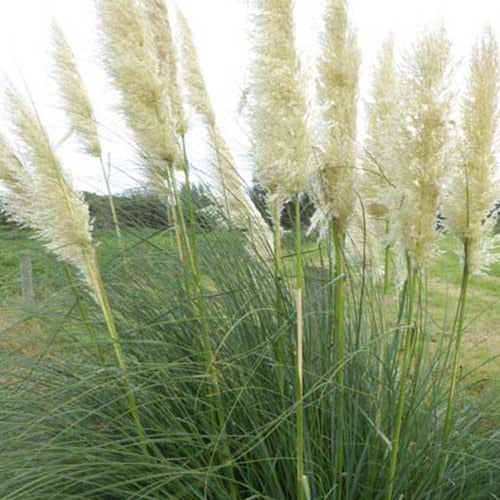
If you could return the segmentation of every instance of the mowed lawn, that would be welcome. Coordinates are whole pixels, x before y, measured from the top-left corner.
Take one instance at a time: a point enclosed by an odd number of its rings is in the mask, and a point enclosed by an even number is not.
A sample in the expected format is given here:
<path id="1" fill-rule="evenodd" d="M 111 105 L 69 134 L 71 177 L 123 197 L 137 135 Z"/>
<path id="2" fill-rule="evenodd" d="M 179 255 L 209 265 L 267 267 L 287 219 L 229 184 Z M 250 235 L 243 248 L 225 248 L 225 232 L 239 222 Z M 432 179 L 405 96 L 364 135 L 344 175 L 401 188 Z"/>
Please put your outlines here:
<path id="1" fill-rule="evenodd" d="M 464 373 L 473 371 L 471 380 L 475 381 L 475 390 L 480 391 L 485 387 L 498 389 L 500 374 L 500 263 L 494 264 L 488 274 L 471 278 L 468 296 L 466 330 L 463 337 L 461 357 Z M 50 300 L 51 295 L 68 286 L 61 264 L 57 262 L 53 256 L 47 254 L 39 242 L 30 238 L 28 231 L 14 230 L 0 230 L 0 330 L 10 329 L 10 339 L 13 331 L 21 331 L 29 325 L 20 325 L 15 316 L 16 307 L 21 297 L 21 283 L 19 269 L 19 255 L 24 252 L 30 253 L 32 257 L 36 297 L 43 301 Z M 440 242 L 440 251 L 434 260 L 428 274 L 428 312 L 434 341 L 438 341 L 437 335 L 447 334 L 453 321 L 460 288 L 461 272 L 460 265 L 456 250 L 458 248 L 454 239 L 450 237 L 441 237 Z M 148 248 L 154 251 L 174 244 L 173 239 L 165 232 L 140 229 L 125 231 L 125 245 L 126 249 Z M 118 247 L 114 231 L 98 231 L 96 238 L 101 261 L 105 261 L 116 258 Z M 315 244 L 309 243 L 306 248 L 313 248 Z M 207 238 L 218 238 L 215 233 Z"/>
<path id="2" fill-rule="evenodd" d="M 500 261 L 491 266 L 490 272 L 480 275 L 471 277 L 467 299 L 466 325 L 462 342 L 461 359 L 465 370 L 477 369 L 473 378 L 478 381 L 477 386 L 478 391 L 482 390 L 483 386 L 493 386 L 497 391 L 500 386 Z M 445 320 L 449 326 L 452 323 L 460 290 L 461 272 L 457 251 L 456 241 L 450 237 L 442 238 L 440 247 L 441 251 L 434 261 L 428 274 L 429 292 L 429 311 L 432 321 L 441 326 Z"/>

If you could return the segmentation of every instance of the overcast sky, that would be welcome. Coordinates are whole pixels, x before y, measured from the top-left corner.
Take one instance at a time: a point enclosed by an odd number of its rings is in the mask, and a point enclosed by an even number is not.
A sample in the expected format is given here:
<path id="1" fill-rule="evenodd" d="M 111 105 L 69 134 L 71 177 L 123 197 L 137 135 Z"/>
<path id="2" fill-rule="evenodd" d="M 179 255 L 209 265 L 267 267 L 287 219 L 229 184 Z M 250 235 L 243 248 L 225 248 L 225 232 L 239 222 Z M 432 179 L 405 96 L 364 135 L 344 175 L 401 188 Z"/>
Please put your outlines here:
<path id="1" fill-rule="evenodd" d="M 50 19 L 57 19 L 72 44 L 100 121 L 107 125 L 101 129 L 114 166 L 113 187 L 116 191 L 140 185 L 140 175 L 129 160 L 130 155 L 121 137 L 124 131 L 119 119 L 110 112 L 113 103 L 99 59 L 95 37 L 96 32 L 93 0 L 0 0 L 0 70 L 18 86 L 22 75 L 56 144 L 66 133 L 65 117 L 57 110 L 57 99 L 54 93 L 54 83 L 50 77 Z M 404 50 L 423 28 L 444 23 L 453 42 L 456 59 L 464 62 L 461 70 L 466 69 L 471 45 L 487 24 L 491 24 L 500 35 L 500 0 L 350 0 L 351 20 L 358 32 L 363 61 L 362 68 L 360 109 L 369 94 L 371 71 L 377 51 L 387 34 L 392 30 L 399 50 Z M 245 159 L 245 126 L 243 118 L 238 114 L 238 106 L 245 81 L 248 52 L 248 6 L 252 0 L 178 0 L 178 4 L 184 11 L 191 23 L 210 94 L 222 129 L 240 163 L 240 168 L 247 179 L 251 178 L 250 165 Z M 298 45 L 305 67 L 313 65 L 324 0 L 295 0 Z M 100 165 L 75 151 L 75 144 L 70 140 L 59 149 L 66 168 L 72 173 L 78 188 L 102 191 Z M 194 162 L 202 167 L 205 153 L 202 135 L 194 128 L 190 143 Z M 359 124 L 363 129 L 363 113 Z"/>

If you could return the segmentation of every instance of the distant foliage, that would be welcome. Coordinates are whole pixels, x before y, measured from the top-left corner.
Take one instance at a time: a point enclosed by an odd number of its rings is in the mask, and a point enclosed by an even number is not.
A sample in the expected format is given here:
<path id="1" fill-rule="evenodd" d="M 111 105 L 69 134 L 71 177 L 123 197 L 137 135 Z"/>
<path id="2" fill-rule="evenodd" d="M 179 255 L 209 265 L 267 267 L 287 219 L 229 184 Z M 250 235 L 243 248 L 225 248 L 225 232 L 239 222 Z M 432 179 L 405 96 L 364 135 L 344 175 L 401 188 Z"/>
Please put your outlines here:
<path id="1" fill-rule="evenodd" d="M 118 217 L 121 227 L 127 227 L 167 228 L 171 226 L 168 215 L 168 203 L 146 189 L 113 196 L 113 200 L 116 207 Z M 224 220 L 220 208 L 215 201 L 209 188 L 202 186 L 192 186 L 192 195 L 197 226 L 206 229 L 216 229 L 218 220 Z M 90 213 L 96 228 L 113 228 L 113 223 L 111 211 L 107 196 L 88 192 L 84 195 L 90 209 Z M 181 187 L 179 191 L 180 200 L 185 209 L 187 204 L 185 188 Z"/>
<path id="2" fill-rule="evenodd" d="M 167 228 L 171 226 L 168 215 L 168 203 L 149 191 L 143 189 L 127 192 L 112 197 L 116 208 L 120 226 L 125 227 Z M 223 210 L 219 205 L 208 187 L 195 185 L 191 189 L 197 227 L 209 230 L 214 230 L 225 224 L 226 219 Z M 94 228 L 105 229 L 114 227 L 108 196 L 90 192 L 83 192 L 84 198 L 88 205 Z M 0 196 L 0 227 L 18 227 L 9 220 L 2 208 L 1 195 Z M 186 210 L 187 200 L 184 185 L 179 190 L 179 196 L 182 204 Z"/>
<path id="3" fill-rule="evenodd" d="M 250 191 L 250 197 L 265 221 L 272 226 L 272 218 L 270 208 L 270 199 L 268 191 L 258 184 L 254 184 Z M 295 226 L 295 199 L 291 199 L 282 205 L 281 214 L 281 227 L 286 230 L 293 230 Z M 305 192 L 301 194 L 300 204 L 301 206 L 301 222 L 304 227 L 309 227 L 316 208 L 308 193 Z"/>

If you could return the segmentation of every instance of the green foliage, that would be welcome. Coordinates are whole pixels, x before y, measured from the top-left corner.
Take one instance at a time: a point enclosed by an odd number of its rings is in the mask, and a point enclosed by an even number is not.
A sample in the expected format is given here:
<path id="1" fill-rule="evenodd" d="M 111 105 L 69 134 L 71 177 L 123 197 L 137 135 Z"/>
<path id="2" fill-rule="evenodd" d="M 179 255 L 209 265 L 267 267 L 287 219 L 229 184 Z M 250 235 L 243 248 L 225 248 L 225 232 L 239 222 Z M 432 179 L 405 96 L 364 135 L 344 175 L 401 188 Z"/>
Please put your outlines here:
<path id="1" fill-rule="evenodd" d="M 273 225 L 269 203 L 269 196 L 267 191 L 255 182 L 250 191 L 250 197 L 260 213 L 269 225 Z M 295 198 L 292 197 L 283 204 L 281 216 L 281 228 L 288 230 L 295 230 Z M 300 203 L 301 222 L 304 227 L 308 227 L 315 211 L 315 207 L 308 193 L 305 192 L 301 194 Z"/>
<path id="2" fill-rule="evenodd" d="M 113 200 L 116 208 L 120 226 L 158 228 L 164 228 L 168 226 L 168 209 L 164 202 L 151 194 L 145 192 L 126 196 L 113 196 Z M 110 205 L 107 196 L 94 193 L 85 193 L 85 198 L 89 206 L 91 216 L 94 222 L 94 227 L 99 228 L 109 228 L 113 227 L 113 223 Z"/>
<path id="3" fill-rule="evenodd" d="M 143 230 L 126 242 L 125 262 L 109 247 L 103 255 L 103 273 L 129 364 L 130 374 L 145 428 L 149 457 L 143 457 L 100 313 L 89 297 L 82 295 L 101 346 L 108 355 L 104 368 L 99 366 L 68 287 L 61 287 L 48 312 L 40 318 L 41 334 L 32 333 L 35 346 L 41 336 L 52 339 L 50 349 L 29 354 L 5 352 L 0 357 L 1 396 L 0 419 L 0 497 L 4 500 L 86 499 L 109 500 L 173 498 L 223 500 L 230 498 L 222 433 L 211 434 L 211 409 L 222 407 L 239 498 L 290 500 L 296 498 L 295 471 L 296 446 L 294 361 L 295 343 L 295 305 L 291 280 L 281 282 L 282 309 L 279 323 L 274 305 L 277 286 L 271 264 L 250 256 L 243 234 L 198 232 L 204 298 L 221 393 L 218 399 L 207 376 L 199 320 L 186 293 L 172 237 Z M 331 348 L 331 285 L 327 271 L 316 266 L 324 250 L 310 248 L 305 262 L 305 474 L 312 499 L 338 498 L 336 487 L 335 422 L 333 408 L 339 393 L 335 377 L 342 366 L 345 371 L 345 401 L 344 498 L 379 499 L 386 489 L 390 434 L 396 414 L 396 396 L 400 380 L 398 358 L 404 335 L 388 333 L 388 356 L 383 362 L 384 384 L 380 401 L 376 399 L 380 359 L 376 347 L 383 332 L 380 315 L 382 298 L 376 277 L 365 272 L 365 289 L 359 287 L 363 269 L 348 267 L 346 287 L 345 355 L 341 360 Z M 431 350 L 418 378 L 410 381 L 401 438 L 398 473 L 394 486 L 394 498 L 488 499 L 499 487 L 498 435 L 489 430 L 492 410 L 483 396 L 473 395 L 463 382 L 448 446 L 449 460 L 442 486 L 435 481 L 447 386 L 440 361 L 447 345 L 444 340 Z M 282 393 L 277 383 L 277 340 L 283 340 L 285 356 L 285 387 Z M 378 408 L 382 418 L 378 430 L 374 422 Z"/>
<path id="4" fill-rule="evenodd" d="M 112 196 L 116 208 L 120 227 L 151 228 L 159 229 L 170 227 L 169 216 L 169 208 L 167 203 L 145 189 L 139 189 Z M 197 226 L 206 229 L 214 229 L 222 224 L 224 219 L 223 212 L 214 197 L 209 187 L 204 185 L 193 185 L 192 190 L 192 195 L 196 218 Z M 113 228 L 113 221 L 108 196 L 90 192 L 85 192 L 84 197 L 89 206 L 90 212 L 95 228 L 100 229 Z M 11 228 L 15 227 L 0 208 L 0 227 Z M 185 189 L 182 185 L 179 191 L 181 203 L 185 207 L 187 203 Z"/>
<path id="5" fill-rule="evenodd" d="M 145 190 L 140 190 L 113 197 L 119 221 L 121 227 L 165 228 L 170 227 L 168 203 Z M 220 210 L 208 187 L 201 185 L 192 187 L 192 195 L 196 218 L 197 226 L 206 229 L 214 229 L 218 223 Z M 86 193 L 86 199 L 89 204 L 91 214 L 94 219 L 96 228 L 110 228 L 113 224 L 108 197 L 92 193 Z M 180 202 L 185 208 L 187 204 L 185 188 L 183 185 L 179 191 Z"/>

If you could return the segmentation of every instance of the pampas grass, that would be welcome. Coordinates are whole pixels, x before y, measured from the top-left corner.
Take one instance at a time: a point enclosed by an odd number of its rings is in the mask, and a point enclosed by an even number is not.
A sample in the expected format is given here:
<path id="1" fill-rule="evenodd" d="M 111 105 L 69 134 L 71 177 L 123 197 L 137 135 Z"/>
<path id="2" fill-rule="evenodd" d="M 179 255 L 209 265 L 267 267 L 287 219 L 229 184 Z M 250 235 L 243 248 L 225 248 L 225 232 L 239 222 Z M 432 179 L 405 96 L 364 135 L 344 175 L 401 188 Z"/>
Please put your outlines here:
<path id="1" fill-rule="evenodd" d="M 322 50 L 318 68 L 320 76 L 318 80 L 318 99 L 322 118 L 320 130 L 321 136 L 320 151 L 313 190 L 316 194 L 317 202 L 327 226 L 334 220 L 339 233 L 345 234 L 353 208 L 355 197 L 353 185 L 355 177 L 357 118 L 357 104 L 360 56 L 355 33 L 348 20 L 347 4 L 346 0 L 331 0 L 327 4 L 324 16 L 324 28 L 321 39 Z"/>
<path id="2" fill-rule="evenodd" d="M 452 369 L 445 424 L 442 437 L 442 452 L 438 473 L 439 481 L 443 478 L 448 457 L 447 446 L 451 428 L 458 376 L 459 354 L 461 339 L 463 334 L 469 275 L 487 269 L 489 264 L 496 256 L 491 254 L 492 241 L 499 241 L 493 234 L 493 219 L 490 212 L 499 191 L 496 187 L 499 172 L 496 154 L 496 139 L 498 124 L 498 93 L 500 82 L 500 62 L 497 43 L 491 28 L 486 30 L 482 38 L 474 48 L 471 60 L 469 82 L 462 109 L 462 136 L 459 140 L 459 151 L 463 156 L 459 158 L 455 167 L 445 206 L 446 223 L 448 227 L 459 239 L 463 246 L 462 253 L 463 268 L 461 290 L 456 317 L 456 328 L 453 349 Z"/>
<path id="3" fill-rule="evenodd" d="M 98 134 L 96 118 L 89 97 L 78 69 L 74 55 L 70 45 L 59 25 L 55 21 L 52 25 L 53 43 L 53 50 L 55 66 L 55 80 L 58 86 L 60 96 L 63 103 L 63 108 L 69 118 L 72 132 L 76 134 L 81 143 L 84 152 L 97 158 L 101 158 L 102 152 Z"/>
<path id="4" fill-rule="evenodd" d="M 120 94 L 119 111 L 134 134 L 140 155 L 144 158 L 144 169 L 150 186 L 157 192 L 167 197 L 172 190 L 172 169 L 178 154 L 178 146 L 170 103 L 168 99 L 169 91 L 166 81 L 168 73 L 167 58 L 161 59 L 162 52 L 158 48 L 159 39 L 157 30 L 150 29 L 144 4 L 135 0 L 98 0 L 98 6 L 104 61 L 115 88 Z"/>
<path id="5" fill-rule="evenodd" d="M 401 242 L 407 260 L 406 301 L 406 310 L 400 386 L 398 392 L 398 408 L 392 431 L 392 446 L 388 482 L 389 486 L 385 496 L 386 500 L 392 500 L 395 479 L 397 471 L 401 431 L 407 396 L 407 386 L 416 352 L 416 373 L 420 368 L 423 345 L 418 320 L 420 301 L 417 296 L 422 286 L 422 272 L 428 264 L 437 234 L 436 220 L 441 194 L 441 188 L 447 165 L 446 155 L 450 133 L 451 94 L 449 88 L 451 61 L 451 45 L 443 28 L 422 34 L 406 58 L 405 71 L 401 78 L 401 94 L 404 105 L 400 117 L 400 130 L 398 143 L 400 167 L 397 172 L 397 188 L 394 194 L 401 201 L 396 205 L 391 222 L 391 230 L 395 231 L 397 241 Z"/>
<path id="6" fill-rule="evenodd" d="M 319 61 L 318 98 L 321 116 L 319 150 L 312 188 L 318 207 L 316 215 L 319 224 L 325 226 L 333 241 L 335 262 L 334 267 L 334 326 L 332 330 L 332 344 L 335 348 L 337 359 L 343 360 L 345 351 L 344 328 L 345 288 L 345 261 L 347 228 L 353 211 L 355 199 L 354 185 L 356 156 L 357 103 L 360 57 L 356 36 L 348 21 L 347 2 L 343 0 L 331 0 L 326 5 L 324 16 L 324 27 L 321 37 L 321 56 Z M 344 414 L 344 369 L 340 368 L 337 377 L 339 392 L 336 402 L 337 429 L 336 436 L 336 472 L 340 496 L 343 492 L 345 423 Z"/>
<path id="7" fill-rule="evenodd" d="M 499 193 L 498 185 L 497 142 L 496 136 L 498 124 L 498 90 L 500 75 L 498 48 L 494 33 L 489 27 L 484 33 L 480 41 L 475 45 L 470 63 L 468 87 L 462 103 L 462 113 L 461 128 L 456 139 L 456 148 L 457 154 L 453 156 L 451 179 L 447 187 L 443 207 L 443 214 L 446 220 L 445 224 L 452 234 L 456 235 L 463 245 L 467 243 L 468 249 L 467 264 L 472 274 L 486 271 L 496 257 L 492 251 L 495 245 L 493 231 L 494 219 L 490 214 Z"/>
<path id="8" fill-rule="evenodd" d="M 309 143 L 306 126 L 306 105 L 298 58 L 295 49 L 295 37 L 293 15 L 293 2 L 289 0 L 259 0 L 254 7 L 252 36 L 254 57 L 251 68 L 250 105 L 250 122 L 254 144 L 256 173 L 260 183 L 267 188 L 276 206 L 274 224 L 279 229 L 281 197 L 295 196 L 296 280 L 295 302 L 296 306 L 296 392 L 297 405 L 296 420 L 297 429 L 296 496 L 301 500 L 305 498 L 308 489 L 305 465 L 304 371 L 303 356 L 304 330 L 303 319 L 303 273 L 301 239 L 300 192 L 306 185 L 309 157 Z M 276 272 L 279 273 L 280 249 L 280 234 L 277 228 L 275 235 Z M 281 294 L 278 283 L 277 297 Z"/>
<path id="9" fill-rule="evenodd" d="M 217 173 L 217 185 L 219 189 L 230 225 L 239 228 L 250 227 L 251 235 L 255 248 L 264 255 L 268 254 L 269 240 L 269 231 L 265 222 L 245 191 L 242 179 L 236 168 L 236 164 L 228 146 L 219 129 L 200 66 L 191 30 L 187 20 L 182 11 L 178 10 L 179 29 L 181 38 L 182 72 L 189 103 L 208 129 Z"/>
<path id="10" fill-rule="evenodd" d="M 168 200 L 181 264 L 185 270 L 185 287 L 190 288 L 188 273 L 196 274 L 196 269 L 183 212 L 179 205 L 176 176 L 176 168 L 187 168 L 177 134 L 178 130 L 184 130 L 186 126 L 184 119 L 182 103 L 176 80 L 175 60 L 166 8 L 160 0 L 146 3 L 136 0 L 97 0 L 100 27 L 102 52 L 108 73 L 120 96 L 119 111 L 133 133 L 149 188 L 161 198 Z"/>
<path id="11" fill-rule="evenodd" d="M 53 252 L 62 260 L 76 267 L 90 286 L 92 286 L 92 280 L 88 264 L 93 254 L 88 208 L 79 195 L 74 191 L 53 150 L 46 132 L 32 108 L 14 90 L 8 89 L 6 96 L 7 105 L 12 128 L 20 154 L 26 164 L 24 168 L 18 169 L 16 179 L 11 183 L 16 193 L 16 186 L 21 187 L 25 193 L 29 191 L 27 198 L 22 200 L 25 206 L 26 220 L 19 220 L 19 222 L 28 224 L 36 230 L 37 236 L 45 242 L 49 251 Z M 18 217 L 18 213 L 13 209 L 8 209 L 13 218 Z M 22 181 L 20 176 L 26 176 Z M 11 155 L 11 159 L 18 160 Z"/>
<path id="12" fill-rule="evenodd" d="M 251 212 L 229 148 L 219 132 L 187 23 L 180 21 L 185 82 L 189 102 L 210 132 L 231 226 L 209 232 L 198 226 L 185 138 L 189 132 L 167 7 L 161 0 L 98 0 L 102 48 L 112 82 L 119 95 L 119 112 L 132 133 L 149 184 L 159 196 L 173 198 L 178 256 L 168 236 L 144 231 L 126 250 L 126 274 L 109 246 L 95 246 L 87 206 L 70 181 L 33 106 L 12 89 L 7 92 L 6 109 L 12 131 L 0 139 L 0 179 L 10 191 L 4 201 L 11 218 L 31 229 L 62 262 L 77 268 L 81 281 L 70 280 L 70 287 L 85 311 L 82 322 L 73 312 L 63 288 L 55 296 L 51 322 L 40 318 L 41 331 L 56 340 L 46 352 L 0 353 L 0 443 L 0 497 L 5 500 L 117 500 L 174 498 L 207 500 L 394 499 L 487 500 L 499 489 L 498 433 L 491 429 L 493 409 L 486 400 L 458 390 L 458 351 L 464 326 L 469 269 L 480 255 L 469 258 L 469 240 L 482 240 L 486 227 L 479 223 L 493 198 L 498 67 L 496 43 L 488 32 L 474 51 L 469 87 L 464 102 L 459 161 L 451 179 L 446 179 L 451 131 L 450 45 L 442 30 L 422 34 L 397 76 L 390 41 L 383 47 L 375 75 L 363 177 L 379 172 L 356 210 L 354 182 L 357 157 L 356 121 L 359 56 L 344 0 L 327 2 L 318 88 L 320 112 L 309 109 L 296 50 L 292 0 L 259 0 L 253 5 L 251 83 L 248 95 L 256 174 L 271 196 L 276 234 L 274 265 L 248 244 L 247 236 L 234 228 L 240 214 Z M 448 222 L 464 245 L 464 275 L 452 340 L 447 344 L 448 325 L 440 328 L 426 319 L 428 305 L 424 277 L 437 235 L 435 224 L 444 184 L 455 189 Z M 70 49 L 60 31 L 55 32 L 61 99 L 85 152 L 95 156 L 98 140 L 95 119 Z M 394 258 L 407 260 L 407 280 L 396 302 L 371 266 L 369 217 L 382 218 Z M 318 211 L 330 225 L 328 247 L 303 237 L 300 197 L 315 161 Z M 281 202 L 293 196 L 295 203 L 295 246 L 279 234 Z M 100 360 L 83 350 L 85 331 L 94 332 Z M 185 172 L 186 213 L 180 202 L 176 182 L 179 171 Z M 309 135 L 308 114 L 320 115 L 318 134 Z M 426 351 L 424 341 L 431 334 L 439 341 Z M 106 356 L 114 349 L 117 367 Z M 452 358 L 450 387 L 447 362 Z M 361 249 L 348 242 L 361 239 Z M 361 228 L 350 229 L 358 217 Z M 456 201 L 465 196 L 466 208 Z"/>
<path id="13" fill-rule="evenodd" d="M 167 6 L 163 0 L 154 0 L 145 3 L 146 18 L 148 23 L 148 28 L 153 33 L 154 39 L 154 47 L 159 65 L 160 78 L 164 83 L 167 93 L 166 98 L 175 130 L 178 135 L 183 136 L 187 133 L 188 127 L 188 122 L 185 115 L 183 98 L 178 76 L 178 62 L 169 19 L 169 13 Z"/>
<path id="14" fill-rule="evenodd" d="M 52 26 L 55 69 L 55 75 L 59 90 L 59 95 L 63 103 L 63 108 L 69 118 L 71 131 L 76 134 L 82 146 L 84 152 L 99 159 L 104 179 L 116 234 L 121 246 L 123 246 L 120 228 L 110 186 L 110 170 L 106 172 L 103 157 L 103 153 L 97 130 L 97 121 L 86 89 L 76 63 L 75 57 L 69 43 L 60 27 L 54 22 Z"/>
<path id="15" fill-rule="evenodd" d="M 253 12 L 253 29 L 251 35 L 254 58 L 251 68 L 250 90 L 249 95 L 250 121 L 254 150 L 256 174 L 262 186 L 266 187 L 272 196 L 289 196 L 302 190 L 306 184 L 309 149 L 305 124 L 306 108 L 303 84 L 299 61 L 295 49 L 295 37 L 292 7 L 294 3 L 287 0 L 258 0 L 255 4 Z"/>
<path id="16" fill-rule="evenodd" d="M 401 79 L 401 94 L 400 131 L 397 135 L 398 139 L 398 153 L 400 167 L 397 171 L 397 188 L 394 192 L 398 209 L 394 213 L 394 220 L 391 225 L 395 232 L 396 241 L 401 241 L 404 252 L 409 257 L 412 269 L 423 269 L 429 261 L 437 234 L 435 221 L 441 199 L 443 181 L 448 165 L 447 156 L 450 144 L 452 99 L 453 95 L 450 89 L 452 66 L 451 44 L 443 27 L 421 34 L 410 52 L 406 54 Z"/>
<path id="17" fill-rule="evenodd" d="M 391 240 L 390 219 L 394 209 L 392 205 L 394 201 L 395 178 L 399 167 L 397 150 L 395 138 L 398 132 L 398 85 L 396 71 L 393 36 L 389 35 L 379 52 L 376 66 L 374 70 L 371 99 L 366 105 L 367 119 L 367 134 L 363 159 L 364 176 L 362 180 L 363 194 L 368 212 L 379 240 L 385 251 L 384 262 L 384 291 L 388 294 L 390 273 L 389 269 Z"/>
<path id="18" fill-rule="evenodd" d="M 121 371 L 130 410 L 135 422 L 143 454 L 147 456 L 144 433 L 134 393 L 130 383 L 126 362 L 105 289 L 100 273 L 92 240 L 88 207 L 80 196 L 73 188 L 52 148 L 48 135 L 35 111 L 14 90 L 8 89 L 6 97 L 13 132 L 18 142 L 19 149 L 28 166 L 23 168 L 1 165 L 2 171 L 15 172 L 15 176 L 1 175 L 13 195 L 14 204 L 10 204 L 8 197 L 6 208 L 11 217 L 19 223 L 34 230 L 37 237 L 44 242 L 48 250 L 54 253 L 61 260 L 73 266 L 78 270 L 92 295 L 101 308 L 106 321 L 108 332 L 113 342 L 116 358 Z M 17 158 L 8 152 L 7 161 L 18 162 Z M 20 204 L 24 207 L 20 212 L 17 208 Z M 102 353 L 98 352 L 99 358 L 103 358 Z"/>

